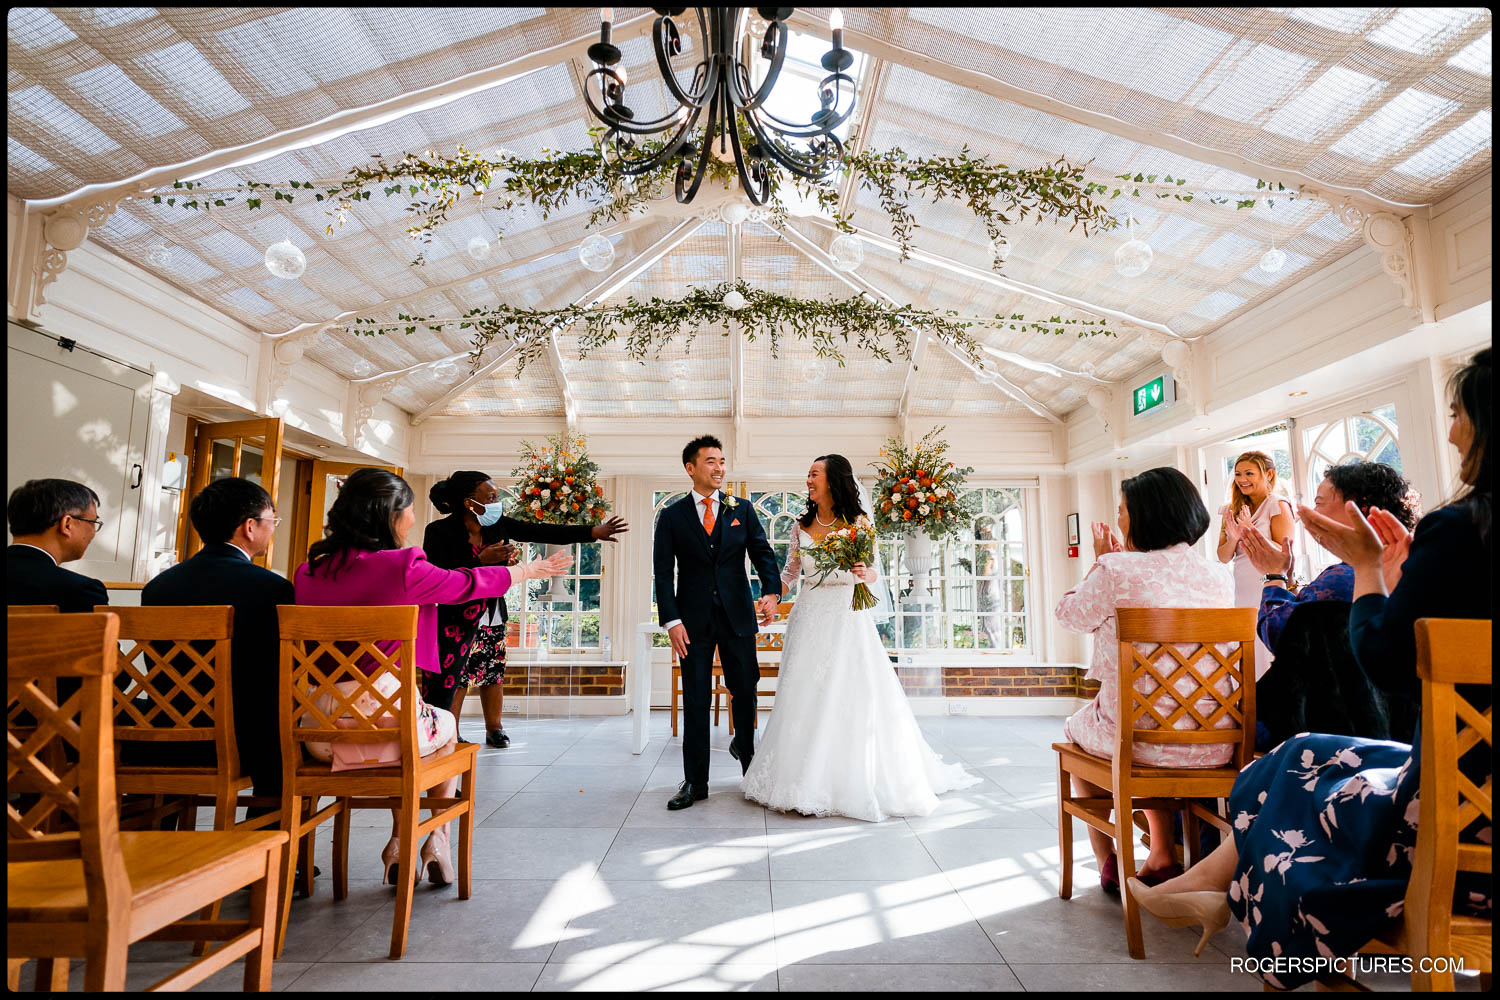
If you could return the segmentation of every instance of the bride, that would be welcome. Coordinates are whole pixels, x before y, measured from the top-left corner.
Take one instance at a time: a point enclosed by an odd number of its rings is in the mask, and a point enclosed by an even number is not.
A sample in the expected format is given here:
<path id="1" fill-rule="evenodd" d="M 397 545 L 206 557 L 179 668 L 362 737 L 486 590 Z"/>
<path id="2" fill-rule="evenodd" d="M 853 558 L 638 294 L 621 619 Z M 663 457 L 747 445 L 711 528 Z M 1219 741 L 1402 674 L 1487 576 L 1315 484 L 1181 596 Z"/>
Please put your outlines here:
<path id="1" fill-rule="evenodd" d="M 854 583 L 878 581 L 877 569 L 859 564 L 850 572 L 836 571 L 819 580 L 811 557 L 799 551 L 815 544 L 828 532 L 851 524 L 869 511 L 849 461 L 838 454 L 815 459 L 807 475 L 809 507 L 797 526 L 782 577 L 784 595 L 804 575 L 801 591 L 788 619 L 775 704 L 742 785 L 745 797 L 774 809 L 820 816 L 839 815 L 878 823 L 890 816 L 928 816 L 937 806 L 937 794 L 981 782 L 957 765 L 945 765 L 925 742 L 880 639 L 872 613 L 852 610 Z"/>

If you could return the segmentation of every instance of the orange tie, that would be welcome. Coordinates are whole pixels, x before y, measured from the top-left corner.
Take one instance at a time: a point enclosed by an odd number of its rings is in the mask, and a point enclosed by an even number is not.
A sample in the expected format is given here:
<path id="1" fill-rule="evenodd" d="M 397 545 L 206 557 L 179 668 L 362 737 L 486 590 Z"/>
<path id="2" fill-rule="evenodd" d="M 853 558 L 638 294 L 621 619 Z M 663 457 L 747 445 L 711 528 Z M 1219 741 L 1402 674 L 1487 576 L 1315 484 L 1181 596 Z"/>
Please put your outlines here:
<path id="1" fill-rule="evenodd" d="M 711 533 L 715 523 L 713 511 L 713 503 L 712 498 L 705 498 L 701 501 L 705 507 L 705 513 L 703 521 L 703 525 L 706 533 Z"/>

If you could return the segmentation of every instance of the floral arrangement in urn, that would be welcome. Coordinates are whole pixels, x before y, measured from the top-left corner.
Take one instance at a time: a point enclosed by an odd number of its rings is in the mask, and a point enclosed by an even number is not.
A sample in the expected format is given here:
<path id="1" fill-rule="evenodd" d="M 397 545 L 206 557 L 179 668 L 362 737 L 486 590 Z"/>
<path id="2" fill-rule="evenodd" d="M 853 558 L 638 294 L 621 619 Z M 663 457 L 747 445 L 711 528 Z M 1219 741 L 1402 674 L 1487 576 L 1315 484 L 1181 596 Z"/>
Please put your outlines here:
<path id="1" fill-rule="evenodd" d="M 565 433 L 548 437 L 545 446 L 539 449 L 528 440 L 521 443 L 521 463 L 510 473 L 516 481 L 521 501 L 513 515 L 519 520 L 556 525 L 598 525 L 612 508 L 597 481 L 599 468 L 588 455 L 584 438 Z"/>
<path id="2" fill-rule="evenodd" d="M 973 467 L 957 468 L 946 456 L 948 444 L 937 437 L 946 428 L 940 427 L 927 433 L 915 447 L 909 447 L 896 438 L 889 439 L 874 466 L 879 474 L 872 500 L 877 510 L 873 512 L 877 530 L 886 535 L 925 535 L 935 541 L 957 531 L 978 513 L 978 498 L 966 494 L 965 479 Z"/>

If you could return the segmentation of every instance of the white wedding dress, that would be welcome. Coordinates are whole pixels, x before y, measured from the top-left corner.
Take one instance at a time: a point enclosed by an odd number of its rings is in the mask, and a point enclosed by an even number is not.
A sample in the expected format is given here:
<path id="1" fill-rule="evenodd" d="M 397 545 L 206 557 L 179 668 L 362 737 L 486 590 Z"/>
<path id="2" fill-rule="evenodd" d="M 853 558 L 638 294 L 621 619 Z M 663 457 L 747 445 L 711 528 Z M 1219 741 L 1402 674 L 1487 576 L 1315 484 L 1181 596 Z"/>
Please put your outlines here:
<path id="1" fill-rule="evenodd" d="M 832 572 L 819 585 L 812 557 L 800 554 L 801 543 L 813 543 L 798 526 L 782 577 L 783 594 L 802 576 L 802 589 L 788 618 L 775 702 L 741 786 L 746 798 L 774 809 L 820 816 L 839 815 L 878 823 L 890 816 L 925 816 L 937 809 L 937 794 L 981 782 L 958 765 L 946 765 L 926 744 L 869 613 L 852 611 L 854 578 L 851 572 Z"/>

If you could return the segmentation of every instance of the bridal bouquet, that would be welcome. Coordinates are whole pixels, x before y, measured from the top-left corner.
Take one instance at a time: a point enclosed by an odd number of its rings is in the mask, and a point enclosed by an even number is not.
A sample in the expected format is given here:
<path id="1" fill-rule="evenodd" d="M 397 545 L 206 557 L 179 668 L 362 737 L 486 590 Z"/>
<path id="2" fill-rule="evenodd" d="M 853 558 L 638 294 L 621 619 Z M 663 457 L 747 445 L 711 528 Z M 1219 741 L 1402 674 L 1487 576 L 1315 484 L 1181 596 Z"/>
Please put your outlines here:
<path id="1" fill-rule="evenodd" d="M 833 571 L 850 571 L 857 563 L 874 566 L 876 532 L 872 524 L 861 516 L 854 525 L 828 532 L 811 550 L 815 567 L 821 574 L 816 582 L 820 584 Z M 855 584 L 852 607 L 856 612 L 874 607 L 878 602 L 868 586 L 862 581 Z"/>
<path id="2" fill-rule="evenodd" d="M 514 514 L 517 519 L 536 523 L 560 525 L 598 525 L 611 507 L 596 481 L 600 469 L 588 455 L 584 438 L 565 433 L 549 437 L 545 446 L 539 449 L 530 442 L 521 442 L 521 463 L 510 473 L 516 481 L 521 501 Z"/>
<path id="3" fill-rule="evenodd" d="M 954 463 L 946 459 L 947 443 L 936 437 L 945 429 L 940 427 L 928 432 L 913 449 L 892 437 L 881 450 L 879 461 L 873 463 L 879 475 L 874 491 L 875 523 L 885 534 L 925 533 L 935 541 L 969 523 L 978 512 L 977 496 L 965 492 L 965 478 L 973 468 L 955 468 Z"/>

